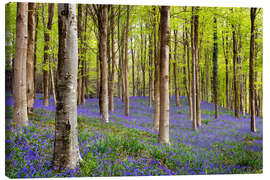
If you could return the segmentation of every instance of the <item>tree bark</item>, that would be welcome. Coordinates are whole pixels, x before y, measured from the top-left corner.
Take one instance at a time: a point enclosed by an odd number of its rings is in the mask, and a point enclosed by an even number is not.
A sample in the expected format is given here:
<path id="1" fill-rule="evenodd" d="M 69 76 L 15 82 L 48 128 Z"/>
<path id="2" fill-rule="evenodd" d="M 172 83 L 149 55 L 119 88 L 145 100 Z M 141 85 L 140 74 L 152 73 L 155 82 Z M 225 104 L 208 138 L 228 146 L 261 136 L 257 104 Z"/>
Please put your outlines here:
<path id="1" fill-rule="evenodd" d="M 27 109 L 28 115 L 32 114 L 33 113 L 34 99 L 34 89 L 35 91 L 34 84 L 34 63 L 35 45 L 35 40 L 36 34 L 35 36 L 36 30 L 35 31 L 36 25 L 36 16 L 35 18 L 36 10 L 36 4 L 34 3 L 28 3 L 28 35 L 27 52 L 26 73 L 27 93 Z"/>
<path id="2" fill-rule="evenodd" d="M 81 104 L 81 100 L 82 84 L 82 57 L 81 59 L 82 53 L 82 4 L 78 4 L 78 21 L 77 25 L 78 33 L 78 39 L 79 43 L 78 48 L 78 71 L 77 88 L 77 104 L 79 105 Z"/>
<path id="3" fill-rule="evenodd" d="M 77 96 L 76 92 L 77 88 L 77 77 L 78 55 L 77 25 L 76 12 L 76 5 L 66 4 L 58 4 L 58 18 L 59 40 L 58 61 L 57 80 L 56 84 L 57 96 L 55 134 L 54 154 L 53 161 L 53 165 L 56 169 L 56 170 L 60 171 L 64 168 L 75 169 L 81 159 L 79 149 L 77 126 L 77 102 L 76 104 Z"/>
<path id="4" fill-rule="evenodd" d="M 191 27 L 191 38 L 192 56 L 192 94 L 193 112 L 193 120 L 192 124 L 193 130 L 196 130 L 197 128 L 197 118 L 196 114 L 197 110 L 196 101 L 196 88 L 197 84 L 196 75 L 196 60 L 195 55 L 196 57 L 194 38 L 194 24 L 195 19 L 194 12 L 194 7 L 192 7 Z"/>
<path id="5" fill-rule="evenodd" d="M 153 128 L 154 132 L 158 132 L 159 130 L 160 111 L 160 50 L 161 52 L 160 43 L 161 39 L 160 38 L 160 29 L 161 27 L 159 25 L 158 36 L 159 37 L 158 41 L 157 50 L 158 48 L 157 54 L 155 60 L 155 91 L 154 89 L 155 97 L 155 102 L 154 119 Z M 157 19 L 156 17 L 154 23 L 156 26 Z M 156 32 L 156 28 L 155 27 L 155 32 Z M 156 37 L 156 33 L 155 34 Z M 155 12 L 156 14 L 156 11 Z"/>
<path id="6" fill-rule="evenodd" d="M 250 12 L 251 26 L 250 44 L 250 48 L 249 65 L 249 84 L 250 102 L 251 120 L 250 127 L 252 132 L 256 132 L 255 115 L 255 109 L 254 92 L 254 61 L 253 63 L 254 55 L 254 34 L 255 24 L 256 12 L 256 8 L 251 8 Z"/>
<path id="7" fill-rule="evenodd" d="M 233 31 L 233 70 L 234 78 L 233 76 L 234 88 L 234 105 L 235 117 L 237 118 L 241 117 L 239 115 L 239 104 L 238 87 L 237 77 L 238 75 L 236 66 L 237 60 L 237 53 L 238 55 L 237 48 L 237 44 L 235 34 L 235 29 L 234 25 L 232 25 Z"/>
<path id="8" fill-rule="evenodd" d="M 175 93 L 176 99 L 176 106 L 179 107 L 180 107 L 179 91 L 178 88 L 178 81 L 177 76 L 178 78 L 177 62 L 177 35 L 178 31 L 176 30 L 174 30 L 175 43 L 174 52 L 174 60 L 173 64 L 174 80 Z"/>
<path id="9" fill-rule="evenodd" d="M 196 119 L 197 127 L 201 127 L 201 122 L 200 105 L 200 66 L 199 62 L 198 47 L 198 18 L 199 20 L 198 11 L 198 7 L 194 7 L 194 10 L 196 14 L 194 16 L 194 51 L 195 65 L 196 63 L 195 67 L 196 85 Z"/>
<path id="10" fill-rule="evenodd" d="M 217 119 L 219 118 L 218 101 L 218 44 L 217 39 L 218 41 L 217 32 L 217 21 L 215 16 L 214 18 L 214 33 L 213 38 L 214 36 L 213 53 L 213 84 L 212 82 L 213 86 L 214 101 L 215 105 L 215 119 Z"/>
<path id="11" fill-rule="evenodd" d="M 112 5 L 111 8 L 111 23 L 110 27 L 111 33 L 111 51 L 112 55 L 111 60 L 111 71 L 110 75 L 109 90 L 109 109 L 112 113 L 114 110 L 114 104 L 113 100 L 114 94 L 114 76 L 115 62 L 115 58 L 114 41 L 114 5 Z"/>
<path id="12" fill-rule="evenodd" d="M 14 96 L 14 110 L 13 119 L 16 124 L 20 126 L 28 126 L 27 106 L 26 83 L 26 70 L 27 48 L 28 30 L 27 26 L 28 22 L 28 3 L 17 3 L 17 7 L 16 28 L 16 42 L 14 66 L 14 90 L 13 88 Z"/>
<path id="13" fill-rule="evenodd" d="M 129 16 L 130 12 L 129 5 L 127 7 L 127 19 L 126 26 L 125 43 L 125 61 L 124 66 L 125 64 L 124 68 L 125 67 L 124 71 L 125 73 L 124 72 L 125 78 L 125 115 L 128 116 L 129 116 L 129 90 L 128 73 L 128 41 L 129 25 Z"/>
<path id="14" fill-rule="evenodd" d="M 186 41 L 187 57 L 188 79 L 188 90 L 189 94 L 188 92 L 189 106 L 189 113 L 190 121 L 193 121 L 193 109 L 192 92 L 192 76 L 191 69 L 190 64 L 191 66 L 190 57 L 190 47 L 189 43 L 188 32 L 187 27 L 185 27 Z"/>
<path id="15" fill-rule="evenodd" d="M 170 144 L 169 139 L 169 83 L 168 85 L 169 78 L 168 74 L 169 56 L 169 49 L 170 31 L 169 27 L 170 17 L 169 6 L 162 6 L 161 9 L 160 25 L 161 27 L 161 39 L 160 46 L 161 44 L 160 55 L 160 122 L 159 131 L 158 142 L 162 144 Z"/>
<path id="16" fill-rule="evenodd" d="M 152 69 L 153 49 L 152 35 L 152 31 L 151 34 L 149 36 L 149 55 L 148 53 L 149 59 L 149 95 L 148 104 L 149 108 L 152 108 L 153 94 L 153 74 Z"/>
<path id="17" fill-rule="evenodd" d="M 108 16 L 108 6 L 106 5 L 97 5 L 98 12 L 97 13 L 98 18 L 99 36 L 100 50 L 99 54 L 101 66 L 101 88 L 102 86 L 100 93 L 101 109 L 101 120 L 106 123 L 110 122 L 109 121 L 108 106 L 108 75 L 107 71 L 108 67 L 107 62 L 107 36 Z"/>
<path id="18" fill-rule="evenodd" d="M 51 57 L 50 56 L 48 52 L 50 47 L 49 48 L 50 36 L 48 32 L 49 31 L 52 29 L 52 22 L 54 14 L 54 5 L 53 3 L 49 3 L 48 6 L 48 20 L 47 25 L 46 27 L 45 20 L 45 15 L 43 14 L 44 35 L 45 44 L 44 49 L 44 58 L 43 65 L 47 68 L 43 69 L 43 88 L 44 100 L 43 102 L 44 106 L 48 106 L 49 96 L 49 62 Z M 43 12 L 44 14 L 44 10 L 43 8 Z M 43 7 L 44 9 L 44 6 Z"/>

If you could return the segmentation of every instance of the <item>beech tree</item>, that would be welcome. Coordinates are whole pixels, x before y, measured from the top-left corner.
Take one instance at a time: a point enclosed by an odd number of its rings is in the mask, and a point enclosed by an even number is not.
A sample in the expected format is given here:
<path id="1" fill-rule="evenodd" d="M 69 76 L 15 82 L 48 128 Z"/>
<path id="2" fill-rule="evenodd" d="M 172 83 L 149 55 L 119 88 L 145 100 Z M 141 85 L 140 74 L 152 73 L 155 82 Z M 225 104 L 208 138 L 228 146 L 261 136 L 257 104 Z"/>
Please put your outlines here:
<path id="1" fill-rule="evenodd" d="M 20 126 L 24 126 L 28 125 L 27 106 L 26 82 L 26 71 L 27 47 L 28 27 L 27 29 L 28 23 L 28 3 L 17 3 L 17 7 L 16 28 L 16 46 L 15 50 L 14 71 L 14 86 L 13 90 L 14 94 L 14 110 L 13 119 L 16 124 Z"/>
<path id="2" fill-rule="evenodd" d="M 98 24 L 99 38 L 99 54 L 101 70 L 100 75 L 101 75 L 100 80 L 101 78 L 100 85 L 100 95 L 99 93 L 100 104 L 101 120 L 104 122 L 108 123 L 109 121 L 108 106 L 108 82 L 107 53 L 107 33 L 108 27 L 107 29 L 108 23 L 108 6 L 106 5 L 93 5 L 93 8 L 97 17 Z"/>
<path id="3" fill-rule="evenodd" d="M 36 8 L 36 4 L 34 3 L 28 3 L 28 34 L 27 53 L 27 60 L 26 75 L 27 91 L 26 89 L 27 95 L 27 109 L 28 115 L 32 113 L 33 113 L 34 99 L 34 89 L 35 91 L 34 84 L 34 59 L 35 49 L 36 27 L 36 18 L 35 14 L 36 14 L 35 10 Z"/>
<path id="4" fill-rule="evenodd" d="M 125 43 L 125 54 L 124 71 L 125 87 L 125 115 L 128 116 L 129 116 L 129 91 L 128 74 L 128 41 L 129 25 L 129 16 L 130 12 L 129 5 L 127 7 L 127 19 L 126 26 Z"/>
<path id="5" fill-rule="evenodd" d="M 57 75 L 56 87 L 57 93 L 56 116 L 55 123 L 55 138 L 54 151 L 53 164 L 55 168 L 59 171 L 66 168 L 74 169 L 78 164 L 81 159 L 79 149 L 78 139 L 77 124 L 77 77 L 78 55 L 77 23 L 76 12 L 76 4 L 58 4 L 58 18 L 59 40 L 58 60 Z"/>
<path id="6" fill-rule="evenodd" d="M 160 116 L 159 131 L 158 142 L 164 144 L 169 144 L 169 76 L 168 72 L 169 60 L 169 48 L 170 28 L 169 30 L 170 15 L 169 6 L 162 6 L 161 8 L 160 25 L 160 33 L 161 37 L 160 42 Z"/>
<path id="7" fill-rule="evenodd" d="M 251 26 L 250 41 L 250 47 L 249 64 L 249 84 L 250 102 L 250 107 L 251 121 L 250 125 L 251 129 L 252 132 L 256 132 L 255 117 L 255 108 L 254 91 L 254 61 L 253 63 L 254 55 L 254 32 L 255 26 L 256 10 L 258 9 L 254 8 L 251 8 L 250 11 Z"/>
<path id="8" fill-rule="evenodd" d="M 48 6 L 48 21 L 46 26 L 46 22 L 45 15 L 44 8 L 45 3 L 43 6 L 43 17 L 44 35 L 44 42 L 45 40 L 44 50 L 43 75 L 43 89 L 44 99 L 43 104 L 46 106 L 48 106 L 49 96 L 49 69 L 50 57 L 51 59 L 49 52 L 48 53 L 50 46 L 49 48 L 50 36 L 49 32 L 52 28 L 52 22 L 54 14 L 54 3 L 49 3 Z"/>
<path id="9" fill-rule="evenodd" d="M 215 16 L 214 19 L 214 33 L 213 38 L 214 36 L 213 53 L 213 84 L 212 82 L 213 86 L 214 101 L 215 105 L 215 117 L 217 120 L 219 116 L 218 111 L 219 111 L 218 108 L 218 56 L 218 46 L 217 39 L 218 41 L 217 32 L 217 21 Z"/>

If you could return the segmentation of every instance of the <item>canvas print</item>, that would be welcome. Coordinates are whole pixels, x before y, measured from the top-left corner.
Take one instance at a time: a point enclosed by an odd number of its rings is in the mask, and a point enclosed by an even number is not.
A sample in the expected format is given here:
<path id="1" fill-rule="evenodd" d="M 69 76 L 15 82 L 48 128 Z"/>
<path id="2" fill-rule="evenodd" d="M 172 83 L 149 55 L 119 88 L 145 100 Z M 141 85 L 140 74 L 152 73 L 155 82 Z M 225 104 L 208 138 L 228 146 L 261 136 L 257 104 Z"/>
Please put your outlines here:
<path id="1" fill-rule="evenodd" d="M 5 175 L 10 178 L 20 178 L 138 176 L 233 174 L 255 174 L 263 172 L 263 76 L 262 70 L 263 58 L 263 9 L 258 7 L 218 7 L 142 5 L 70 4 L 50 3 L 11 2 L 5 5 L 5 96 L 6 100 L 5 109 Z"/>

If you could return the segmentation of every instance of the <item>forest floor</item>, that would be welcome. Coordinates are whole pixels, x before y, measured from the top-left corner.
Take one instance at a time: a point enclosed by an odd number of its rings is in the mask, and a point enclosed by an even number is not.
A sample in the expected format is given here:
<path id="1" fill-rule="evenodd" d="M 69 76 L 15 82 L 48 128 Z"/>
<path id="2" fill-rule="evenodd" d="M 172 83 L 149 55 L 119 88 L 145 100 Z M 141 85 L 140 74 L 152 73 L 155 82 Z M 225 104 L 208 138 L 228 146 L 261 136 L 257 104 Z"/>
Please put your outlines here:
<path id="1" fill-rule="evenodd" d="M 250 132 L 250 119 L 248 115 L 242 116 L 238 119 L 233 116 L 233 112 L 220 107 L 220 116 L 218 120 L 214 120 L 214 104 L 207 103 L 202 100 L 201 107 L 202 127 L 196 131 L 192 131 L 192 123 L 189 119 L 188 106 L 186 97 L 181 97 L 181 107 L 175 107 L 175 97 L 170 99 L 170 146 L 163 146 L 157 143 L 157 139 L 158 135 L 152 130 L 154 115 L 154 104 L 151 109 L 148 106 L 148 97 L 130 97 L 130 117 L 124 116 L 124 103 L 118 98 L 114 98 L 115 112 L 110 113 L 110 123 L 105 124 L 100 121 L 98 99 L 87 99 L 85 105 L 78 106 L 78 119 L 80 151 L 83 160 L 77 169 L 73 170 L 65 169 L 60 173 L 56 173 L 52 167 L 54 136 L 55 107 L 51 98 L 49 107 L 42 106 L 42 95 L 37 95 L 34 107 L 34 116 L 30 118 L 29 126 L 24 128 L 17 128 L 11 121 L 13 114 L 13 97 L 10 95 L 6 95 L 6 145 L 5 149 L 6 155 L 6 176 L 13 178 L 24 177 L 93 176 L 128 176 L 163 175 L 208 174 L 232 174 L 255 173 L 262 173 L 262 164 L 263 160 L 262 149 L 262 137 L 263 131 L 261 118 L 256 117 L 256 123 L 257 133 Z"/>

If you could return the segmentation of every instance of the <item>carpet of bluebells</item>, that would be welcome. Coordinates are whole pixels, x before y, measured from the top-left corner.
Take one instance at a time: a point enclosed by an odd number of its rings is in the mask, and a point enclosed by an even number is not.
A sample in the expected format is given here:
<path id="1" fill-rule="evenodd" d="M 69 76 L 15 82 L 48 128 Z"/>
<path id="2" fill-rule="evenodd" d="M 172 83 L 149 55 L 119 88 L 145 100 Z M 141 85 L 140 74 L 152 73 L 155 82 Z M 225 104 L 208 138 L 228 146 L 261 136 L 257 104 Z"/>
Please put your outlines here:
<path id="1" fill-rule="evenodd" d="M 6 95 L 6 145 L 5 149 L 6 155 L 5 160 L 6 176 L 13 178 L 21 177 L 65 177 L 98 176 L 129 176 L 207 174 L 229 174 L 262 173 L 262 119 L 256 116 L 256 133 L 250 132 L 250 119 L 248 115 L 243 115 L 238 120 L 233 116 L 233 112 L 220 107 L 220 119 L 214 120 L 214 105 L 203 101 L 201 103 L 202 127 L 196 131 L 192 131 L 192 124 L 189 119 L 188 106 L 186 97 L 181 97 L 181 107 L 175 107 L 175 97 L 170 98 L 170 146 L 160 145 L 157 141 L 158 135 L 153 130 L 154 107 L 148 107 L 148 97 L 130 97 L 130 117 L 125 117 L 124 112 L 124 104 L 120 98 L 114 98 L 115 112 L 109 114 L 111 122 L 107 124 L 100 122 L 98 99 L 87 99 L 85 105 L 78 106 L 78 125 L 80 152 L 83 160 L 76 169 L 64 169 L 60 172 L 56 172 L 52 166 L 54 138 L 55 107 L 51 98 L 48 107 L 42 105 L 42 95 L 37 95 L 34 106 L 34 115 L 29 118 L 29 127 L 19 128 L 12 122 L 14 98 L 10 95 Z"/>

